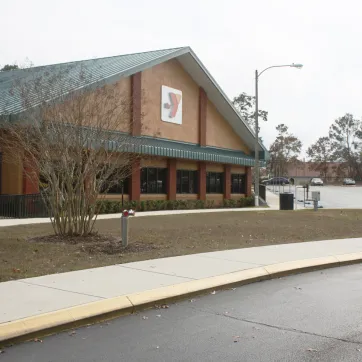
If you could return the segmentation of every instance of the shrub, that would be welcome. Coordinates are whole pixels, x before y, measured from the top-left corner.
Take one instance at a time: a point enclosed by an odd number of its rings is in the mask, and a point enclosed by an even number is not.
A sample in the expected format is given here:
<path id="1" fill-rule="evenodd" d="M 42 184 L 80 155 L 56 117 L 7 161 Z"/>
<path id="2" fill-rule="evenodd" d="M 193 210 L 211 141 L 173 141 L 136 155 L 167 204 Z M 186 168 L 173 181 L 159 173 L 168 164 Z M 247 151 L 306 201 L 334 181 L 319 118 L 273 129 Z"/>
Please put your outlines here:
<path id="1" fill-rule="evenodd" d="M 176 210 L 205 209 L 209 209 L 221 207 L 228 208 L 247 207 L 254 206 L 254 197 L 250 196 L 250 197 L 241 198 L 238 200 L 228 199 L 224 199 L 221 206 L 216 205 L 214 200 L 158 200 L 134 201 L 125 201 L 122 208 L 122 203 L 117 200 L 99 200 L 96 206 L 100 214 L 120 213 L 125 209 L 132 209 L 138 211 Z"/>

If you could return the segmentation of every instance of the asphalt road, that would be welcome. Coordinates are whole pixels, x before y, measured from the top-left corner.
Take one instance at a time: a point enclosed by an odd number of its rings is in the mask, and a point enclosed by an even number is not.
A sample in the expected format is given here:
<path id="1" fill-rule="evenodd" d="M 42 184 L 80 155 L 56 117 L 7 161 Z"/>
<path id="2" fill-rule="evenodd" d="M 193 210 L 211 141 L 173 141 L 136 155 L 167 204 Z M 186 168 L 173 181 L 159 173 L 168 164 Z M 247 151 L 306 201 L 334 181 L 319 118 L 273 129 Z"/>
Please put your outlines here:
<path id="1" fill-rule="evenodd" d="M 311 186 L 310 188 L 309 197 L 311 197 L 311 191 L 320 191 L 320 195 L 321 199 L 320 204 L 325 208 L 341 208 L 358 209 L 362 208 L 362 186 L 322 186 L 324 187 L 316 186 Z M 297 200 L 303 199 L 303 189 L 299 188 L 297 191 Z M 289 187 L 287 184 L 284 188 L 284 192 L 294 192 L 294 186 Z M 279 186 L 267 186 L 272 191 L 279 191 Z M 283 192 L 283 187 L 280 185 L 280 192 Z M 307 207 L 313 207 L 312 204 Z M 302 203 L 298 203 L 298 205 L 302 205 Z"/>
<path id="2" fill-rule="evenodd" d="M 33 341 L 8 348 L 0 356 L 0 362 L 62 362 L 105 361 L 124 362 L 143 361 L 151 362 L 172 361 L 316 361 L 340 362 L 362 361 L 362 265 L 354 265 L 266 281 L 216 293 L 171 305 L 166 309 L 155 309 L 103 323 L 44 338 L 41 343 Z"/>

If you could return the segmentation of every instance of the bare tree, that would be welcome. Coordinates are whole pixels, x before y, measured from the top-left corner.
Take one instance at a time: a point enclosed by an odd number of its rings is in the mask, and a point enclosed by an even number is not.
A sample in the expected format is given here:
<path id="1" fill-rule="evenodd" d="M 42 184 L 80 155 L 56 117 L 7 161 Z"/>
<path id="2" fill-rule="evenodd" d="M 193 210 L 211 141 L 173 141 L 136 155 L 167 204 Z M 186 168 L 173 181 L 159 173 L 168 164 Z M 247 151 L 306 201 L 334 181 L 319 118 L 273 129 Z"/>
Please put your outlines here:
<path id="1" fill-rule="evenodd" d="M 334 151 L 332 147 L 331 141 L 329 137 L 321 137 L 307 149 L 307 154 L 311 161 L 309 169 L 319 172 L 322 177 L 327 181 L 328 173 L 330 170 L 329 164 L 334 160 L 333 158 L 333 153 Z"/>
<path id="2" fill-rule="evenodd" d="M 133 107 L 131 94 L 122 91 L 119 83 L 109 84 L 96 82 L 95 72 L 78 65 L 56 68 L 49 72 L 41 68 L 28 70 L 30 77 L 15 82 L 9 96 L 21 101 L 21 106 L 26 109 L 16 119 L 6 120 L 1 123 L 0 141 L 2 149 L 9 162 L 17 163 L 22 166 L 27 177 L 35 184 L 41 183 L 44 189 L 42 195 L 49 208 L 54 232 L 59 235 L 84 236 L 92 233 L 98 212 L 97 201 L 113 186 L 120 183 L 131 174 L 132 165 L 140 156 L 139 152 L 143 137 L 131 137 Z"/>
<path id="3" fill-rule="evenodd" d="M 243 92 L 233 99 L 233 104 L 244 120 L 246 122 L 251 126 L 255 132 L 255 96 L 250 96 Z M 258 115 L 263 121 L 267 121 L 268 116 L 268 112 L 263 110 L 259 110 Z M 260 132 L 260 126 L 259 129 Z"/>
<path id="4" fill-rule="evenodd" d="M 270 147 L 270 160 L 269 162 L 270 172 L 274 174 L 278 173 L 278 175 L 284 176 L 288 176 L 288 165 L 293 164 L 298 164 L 298 157 L 301 151 L 302 145 L 301 141 L 295 136 L 288 131 L 288 127 L 284 124 L 279 124 L 276 128 L 278 134 L 274 142 Z"/>

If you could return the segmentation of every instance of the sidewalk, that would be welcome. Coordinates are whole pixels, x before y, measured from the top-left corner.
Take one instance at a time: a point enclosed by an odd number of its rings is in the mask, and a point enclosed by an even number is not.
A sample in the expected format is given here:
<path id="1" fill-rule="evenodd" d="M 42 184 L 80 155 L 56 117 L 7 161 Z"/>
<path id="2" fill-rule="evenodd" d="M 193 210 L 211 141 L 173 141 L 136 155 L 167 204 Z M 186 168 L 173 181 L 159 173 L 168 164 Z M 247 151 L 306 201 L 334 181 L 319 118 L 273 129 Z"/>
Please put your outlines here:
<path id="1" fill-rule="evenodd" d="M 279 210 L 279 200 L 278 196 L 267 190 L 267 202 L 270 207 L 256 207 L 236 208 L 214 209 L 207 209 L 185 210 L 169 210 L 141 212 L 136 213 L 136 217 L 150 216 L 167 215 L 189 214 L 202 213 L 229 212 L 245 212 L 258 211 Z M 46 223 L 50 222 L 50 218 L 28 218 L 26 219 L 0 219 L 0 227 L 13 226 L 19 225 L 34 224 Z M 115 214 L 102 214 L 97 217 L 98 220 L 120 218 L 120 213 Z"/>
<path id="2" fill-rule="evenodd" d="M 72 322 L 116 310 L 133 308 L 174 297 L 212 289 L 245 281 L 266 279 L 282 273 L 289 273 L 296 270 L 307 269 L 317 265 L 327 267 L 350 261 L 356 262 L 362 259 L 362 238 L 286 244 L 206 253 L 151 260 L 44 276 L 0 283 L 0 341 L 48 328 Z"/>

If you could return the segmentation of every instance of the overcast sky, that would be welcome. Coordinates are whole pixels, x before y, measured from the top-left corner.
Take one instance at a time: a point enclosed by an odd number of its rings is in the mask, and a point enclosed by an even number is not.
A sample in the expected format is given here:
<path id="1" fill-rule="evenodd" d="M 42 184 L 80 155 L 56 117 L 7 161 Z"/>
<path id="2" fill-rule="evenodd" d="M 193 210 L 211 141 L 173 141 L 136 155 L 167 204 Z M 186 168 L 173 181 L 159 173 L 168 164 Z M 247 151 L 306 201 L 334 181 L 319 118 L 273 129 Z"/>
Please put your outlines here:
<path id="1" fill-rule="evenodd" d="M 276 135 L 275 126 L 284 122 L 293 133 L 301 139 L 305 149 L 320 136 L 327 135 L 329 127 L 333 120 L 349 112 L 359 119 L 362 114 L 362 57 L 361 24 L 362 2 L 355 0 L 298 0 L 226 0 L 222 1 L 200 0 L 182 0 L 178 1 L 162 0 L 64 0 L 60 1 L 38 0 L 12 0 L 1 2 L 0 21 L 2 28 L 2 38 L 0 50 L 0 65 L 17 62 L 21 64 L 28 58 L 36 65 L 40 65 L 182 46 L 191 46 L 198 56 L 230 98 L 242 92 L 254 95 L 254 69 L 261 70 L 271 65 L 298 63 L 305 64 L 302 70 L 288 68 L 272 69 L 262 75 L 259 86 L 260 108 L 269 111 L 269 121 L 261 124 L 261 133 L 267 147 Z"/>

